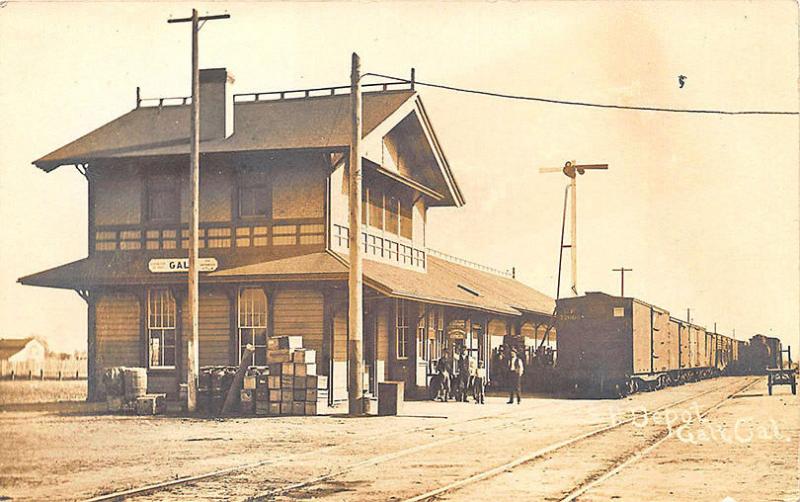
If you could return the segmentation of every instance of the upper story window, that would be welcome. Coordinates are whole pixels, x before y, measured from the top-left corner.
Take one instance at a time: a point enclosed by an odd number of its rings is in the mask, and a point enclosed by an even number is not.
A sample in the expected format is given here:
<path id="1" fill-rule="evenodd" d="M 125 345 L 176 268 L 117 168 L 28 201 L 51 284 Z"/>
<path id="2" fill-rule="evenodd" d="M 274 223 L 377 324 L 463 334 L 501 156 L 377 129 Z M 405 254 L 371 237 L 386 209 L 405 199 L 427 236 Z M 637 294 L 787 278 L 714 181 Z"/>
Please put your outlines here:
<path id="1" fill-rule="evenodd" d="M 399 234 L 399 217 L 400 199 L 394 195 L 387 194 L 385 197 L 385 230 L 390 233 Z"/>
<path id="2" fill-rule="evenodd" d="M 175 222 L 179 220 L 180 216 L 180 181 L 177 176 L 160 174 L 158 175 L 152 175 L 147 178 L 146 217 L 147 221 L 154 222 Z"/>
<path id="3" fill-rule="evenodd" d="M 264 217 L 268 216 L 270 208 L 271 188 L 266 173 L 261 171 L 249 170 L 244 170 L 239 173 L 238 180 L 238 216 L 242 218 Z"/>

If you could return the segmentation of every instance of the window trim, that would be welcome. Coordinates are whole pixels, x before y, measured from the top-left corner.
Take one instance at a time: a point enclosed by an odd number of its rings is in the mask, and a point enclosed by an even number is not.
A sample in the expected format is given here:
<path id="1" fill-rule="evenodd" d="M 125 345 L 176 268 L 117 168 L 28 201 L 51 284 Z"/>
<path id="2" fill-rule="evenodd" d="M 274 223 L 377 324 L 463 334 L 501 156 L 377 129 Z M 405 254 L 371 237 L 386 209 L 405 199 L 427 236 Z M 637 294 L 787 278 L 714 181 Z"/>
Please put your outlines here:
<path id="1" fill-rule="evenodd" d="M 145 177 L 144 190 L 143 221 L 147 223 L 169 224 L 180 223 L 181 217 L 181 189 L 182 187 L 180 175 L 169 173 L 151 173 Z M 175 214 L 171 217 L 163 218 L 152 218 L 152 195 L 157 192 L 172 192 L 172 200 L 177 201 Z M 169 188 L 162 188 L 155 180 L 156 177 L 166 177 L 173 178 Z"/>
<path id="2" fill-rule="evenodd" d="M 236 345 L 237 353 L 235 359 L 238 365 L 241 361 L 244 344 L 242 342 L 242 334 L 243 330 L 250 330 L 252 345 L 257 349 L 251 356 L 252 360 L 250 366 L 256 366 L 258 349 L 263 347 L 264 360 L 266 365 L 266 358 L 269 335 L 269 298 L 265 290 L 259 287 L 246 286 L 238 288 L 237 292 L 236 313 Z M 249 290 L 259 291 L 263 294 L 264 302 L 264 306 L 263 317 L 264 321 L 263 326 L 254 323 L 248 324 L 242 324 L 242 297 L 244 292 Z M 256 345 L 252 335 L 257 329 L 263 329 L 265 333 L 265 340 L 264 345 Z M 253 313 L 254 309 L 249 312 Z"/>
<path id="3" fill-rule="evenodd" d="M 399 360 L 408 360 L 408 321 L 406 301 L 402 299 L 396 299 L 395 310 L 395 357 Z"/>
<path id="4" fill-rule="evenodd" d="M 260 183 L 255 183 L 247 184 L 245 179 L 248 172 L 254 173 L 260 171 L 257 169 L 240 167 L 236 172 L 234 193 L 235 199 L 234 210 L 235 208 L 234 221 L 245 221 L 249 222 L 263 220 L 271 220 L 272 214 L 272 184 L 269 178 Z M 242 193 L 243 189 L 256 189 L 259 188 L 264 189 L 266 204 L 266 210 L 264 214 L 256 214 L 246 215 L 242 213 Z"/>
<path id="5" fill-rule="evenodd" d="M 176 369 L 177 357 L 178 333 L 177 326 L 177 301 L 170 288 L 148 288 L 147 293 L 147 323 L 146 327 L 147 335 L 147 368 L 155 370 L 172 370 Z M 172 325 L 168 326 L 163 324 L 158 326 L 150 325 L 157 314 L 150 312 L 153 305 L 153 293 L 161 293 L 166 293 L 166 297 L 171 301 L 172 310 L 171 315 Z M 168 329 L 173 331 L 173 344 L 171 348 L 173 352 L 173 365 L 152 365 L 152 349 L 153 331 L 160 331 L 159 342 L 160 359 L 163 364 L 164 358 L 164 352 L 168 346 L 163 343 L 165 333 Z M 160 316 L 163 322 L 164 312 L 163 296 L 160 305 Z M 170 313 L 167 313 L 166 321 L 170 321 Z"/>

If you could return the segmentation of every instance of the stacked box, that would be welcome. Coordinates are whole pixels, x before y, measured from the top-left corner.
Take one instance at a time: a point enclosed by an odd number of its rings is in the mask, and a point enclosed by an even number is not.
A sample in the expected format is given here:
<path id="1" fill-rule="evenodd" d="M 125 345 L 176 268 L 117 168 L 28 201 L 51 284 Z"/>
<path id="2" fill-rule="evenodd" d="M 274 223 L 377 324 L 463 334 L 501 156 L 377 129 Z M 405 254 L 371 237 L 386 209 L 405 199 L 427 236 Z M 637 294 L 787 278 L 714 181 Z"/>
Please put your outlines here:
<path id="1" fill-rule="evenodd" d="M 256 406 L 257 414 L 280 415 L 315 415 L 317 411 L 318 387 L 320 380 L 316 375 L 316 351 L 302 348 L 302 337 L 297 336 L 274 337 L 268 340 L 267 357 L 269 375 L 264 382 L 258 381 L 256 393 Z"/>
<path id="2" fill-rule="evenodd" d="M 166 409 L 166 394 L 146 394 L 143 396 L 137 397 L 135 407 L 136 415 L 156 415 L 165 413 Z"/>
<path id="3" fill-rule="evenodd" d="M 256 415 L 270 415 L 268 406 L 269 398 L 269 382 L 270 376 L 265 374 L 256 376 L 255 403 L 254 407 Z"/>

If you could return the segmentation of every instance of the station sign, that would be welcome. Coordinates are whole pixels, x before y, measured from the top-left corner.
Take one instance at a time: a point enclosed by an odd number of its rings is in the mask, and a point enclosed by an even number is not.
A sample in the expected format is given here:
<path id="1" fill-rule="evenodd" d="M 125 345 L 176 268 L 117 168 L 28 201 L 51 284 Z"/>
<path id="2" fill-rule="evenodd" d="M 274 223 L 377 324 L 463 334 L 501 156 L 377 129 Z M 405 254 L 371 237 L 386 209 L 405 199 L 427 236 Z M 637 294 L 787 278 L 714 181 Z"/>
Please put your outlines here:
<path id="1" fill-rule="evenodd" d="M 188 258 L 159 258 L 149 260 L 148 265 L 149 272 L 156 273 L 188 272 L 189 266 L 189 262 Z M 216 258 L 198 258 L 198 272 L 211 272 L 217 270 L 218 266 L 218 262 Z"/>

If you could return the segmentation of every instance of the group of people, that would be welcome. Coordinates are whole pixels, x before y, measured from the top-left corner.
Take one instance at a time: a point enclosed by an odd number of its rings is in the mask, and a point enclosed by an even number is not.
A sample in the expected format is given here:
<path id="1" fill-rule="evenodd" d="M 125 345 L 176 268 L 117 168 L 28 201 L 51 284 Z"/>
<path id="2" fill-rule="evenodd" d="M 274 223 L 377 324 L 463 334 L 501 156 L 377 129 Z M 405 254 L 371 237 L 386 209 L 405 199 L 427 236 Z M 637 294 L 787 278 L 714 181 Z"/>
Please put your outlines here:
<path id="1" fill-rule="evenodd" d="M 467 402 L 470 393 L 476 404 L 484 404 L 486 380 L 486 371 L 484 363 L 469 355 L 468 351 L 463 348 L 454 352 L 454 360 L 450 361 L 446 354 L 438 360 L 435 367 L 436 371 L 435 376 L 431 383 L 431 387 L 435 391 L 432 397 L 445 402 L 452 398 L 458 401 Z"/>
<path id="2" fill-rule="evenodd" d="M 452 362 L 445 353 L 436 363 L 434 377 L 431 382 L 431 399 L 447 402 L 450 397 L 457 401 L 468 402 L 468 396 L 472 394 L 475 404 L 484 404 L 487 375 L 484 361 L 480 361 L 470 355 L 467 349 L 463 347 L 454 351 Z M 507 365 L 509 388 L 509 398 L 508 403 L 512 404 L 516 398 L 517 405 L 521 402 L 522 377 L 524 373 L 524 362 L 513 348 L 507 358 Z"/>

